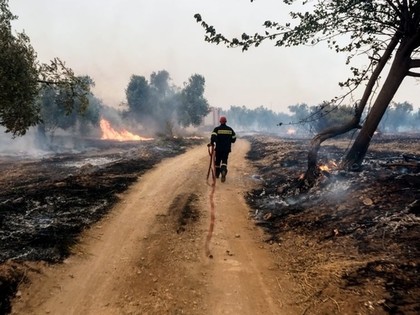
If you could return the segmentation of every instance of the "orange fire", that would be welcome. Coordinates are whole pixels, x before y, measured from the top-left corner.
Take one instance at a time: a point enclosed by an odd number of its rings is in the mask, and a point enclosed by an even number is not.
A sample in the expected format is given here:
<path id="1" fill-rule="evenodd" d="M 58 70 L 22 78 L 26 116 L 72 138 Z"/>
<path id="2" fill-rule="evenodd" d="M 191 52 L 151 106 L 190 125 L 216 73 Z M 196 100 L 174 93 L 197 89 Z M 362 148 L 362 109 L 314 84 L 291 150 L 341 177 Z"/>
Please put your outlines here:
<path id="1" fill-rule="evenodd" d="M 117 131 L 111 127 L 110 122 L 102 118 L 100 121 L 100 126 L 102 131 L 102 135 L 101 139 L 106 140 L 128 141 L 142 141 L 153 140 L 153 138 L 148 138 L 139 136 L 132 133 L 124 129 L 120 131 Z"/>
<path id="2" fill-rule="evenodd" d="M 328 165 L 320 165 L 319 168 L 321 171 L 330 171 L 330 169 Z"/>
<path id="3" fill-rule="evenodd" d="M 318 166 L 321 171 L 325 171 L 330 172 L 333 168 L 337 167 L 337 165 L 334 161 L 330 161 L 326 164 Z"/>

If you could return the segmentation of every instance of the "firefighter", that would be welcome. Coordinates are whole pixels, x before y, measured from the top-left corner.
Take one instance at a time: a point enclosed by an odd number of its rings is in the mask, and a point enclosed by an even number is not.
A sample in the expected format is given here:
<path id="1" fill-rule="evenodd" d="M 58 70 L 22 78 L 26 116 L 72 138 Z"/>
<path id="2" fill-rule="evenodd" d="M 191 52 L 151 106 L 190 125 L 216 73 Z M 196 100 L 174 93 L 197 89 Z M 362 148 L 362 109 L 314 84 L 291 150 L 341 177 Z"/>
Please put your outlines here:
<path id="1" fill-rule="evenodd" d="M 236 136 L 234 130 L 230 127 L 226 125 L 227 121 L 226 116 L 221 116 L 219 120 L 220 121 L 220 125 L 214 129 L 211 135 L 211 139 L 208 146 L 215 146 L 215 165 L 216 179 L 221 175 L 221 182 L 225 182 L 228 169 L 227 171 L 228 156 L 231 151 L 231 144 L 236 141 Z"/>

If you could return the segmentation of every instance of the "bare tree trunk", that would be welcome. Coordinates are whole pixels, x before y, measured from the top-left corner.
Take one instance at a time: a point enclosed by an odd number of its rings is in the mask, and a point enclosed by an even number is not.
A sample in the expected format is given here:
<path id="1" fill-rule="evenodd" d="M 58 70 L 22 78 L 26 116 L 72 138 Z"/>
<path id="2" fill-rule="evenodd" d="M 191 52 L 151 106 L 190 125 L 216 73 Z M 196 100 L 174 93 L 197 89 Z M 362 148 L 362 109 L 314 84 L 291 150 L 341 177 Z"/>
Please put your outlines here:
<path id="1" fill-rule="evenodd" d="M 322 131 L 313 138 L 310 145 L 310 149 L 308 155 L 308 168 L 304 177 L 310 186 L 320 174 L 317 166 L 317 159 L 318 153 L 321 143 L 326 140 L 345 133 L 356 128 L 362 128 L 359 124 L 364 109 L 372 93 L 374 87 L 382 71 L 390 58 L 400 39 L 400 35 L 396 34 L 391 40 L 381 59 L 379 61 L 369 80 L 364 92 L 361 100 L 355 110 L 354 116 L 351 121 L 344 125 L 331 127 Z"/>
<path id="2" fill-rule="evenodd" d="M 360 128 L 359 124 L 361 113 L 359 113 L 357 108 L 354 116 L 352 120 L 348 123 L 344 125 L 330 128 L 327 129 L 318 134 L 311 140 L 310 149 L 308 153 L 308 167 L 306 172 L 304 178 L 308 183 L 311 187 L 312 184 L 319 175 L 319 171 L 317 163 L 317 158 L 321 143 L 326 140 L 342 134 L 356 128 Z"/>
<path id="3" fill-rule="evenodd" d="M 386 80 L 361 130 L 352 146 L 343 162 L 343 167 L 350 169 L 359 169 L 367 152 L 370 142 L 386 110 L 402 82 L 407 75 L 412 61 L 410 57 L 412 50 L 412 45 L 411 41 L 406 41 L 404 44 L 403 42 L 397 52 Z"/>

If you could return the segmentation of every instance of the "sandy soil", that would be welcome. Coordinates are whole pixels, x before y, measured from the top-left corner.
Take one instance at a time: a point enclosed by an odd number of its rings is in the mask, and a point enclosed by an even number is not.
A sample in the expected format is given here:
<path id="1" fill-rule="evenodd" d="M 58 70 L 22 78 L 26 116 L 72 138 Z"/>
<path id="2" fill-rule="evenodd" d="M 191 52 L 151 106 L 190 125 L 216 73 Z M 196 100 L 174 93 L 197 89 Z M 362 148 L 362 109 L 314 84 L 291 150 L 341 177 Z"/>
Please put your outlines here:
<path id="1" fill-rule="evenodd" d="M 206 148 L 197 147 L 177 157 L 165 160 L 140 178 L 138 182 L 120 196 L 122 200 L 106 217 L 84 233 L 81 242 L 72 249 L 73 253 L 63 264 L 51 265 L 35 263 L 26 275 L 30 282 L 21 284 L 12 305 L 12 314 L 296 314 L 300 312 L 293 307 L 293 284 L 286 275 L 281 273 L 264 245 L 262 232 L 248 218 L 249 210 L 243 196 L 254 184 L 251 179 L 252 170 L 244 157 L 249 148 L 249 143 L 243 140 L 235 144 L 230 159 L 229 173 L 226 183 L 217 182 L 215 194 L 216 222 L 210 245 L 212 258 L 207 257 L 204 248 L 210 222 L 210 188 L 205 179 L 209 158 Z"/>

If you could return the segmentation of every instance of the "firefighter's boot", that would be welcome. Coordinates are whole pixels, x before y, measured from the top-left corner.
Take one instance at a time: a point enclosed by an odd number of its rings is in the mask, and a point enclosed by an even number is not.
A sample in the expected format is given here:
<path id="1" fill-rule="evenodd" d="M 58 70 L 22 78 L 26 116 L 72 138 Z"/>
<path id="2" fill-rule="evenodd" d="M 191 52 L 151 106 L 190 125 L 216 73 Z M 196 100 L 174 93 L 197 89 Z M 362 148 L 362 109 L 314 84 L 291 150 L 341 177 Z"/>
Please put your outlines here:
<path id="1" fill-rule="evenodd" d="M 221 166 L 221 182 L 225 182 L 227 173 L 227 165 L 222 164 L 224 165 Z"/>
<path id="2" fill-rule="evenodd" d="M 221 172 L 221 168 L 216 166 L 215 169 L 215 174 L 216 178 L 219 178 Z"/>

